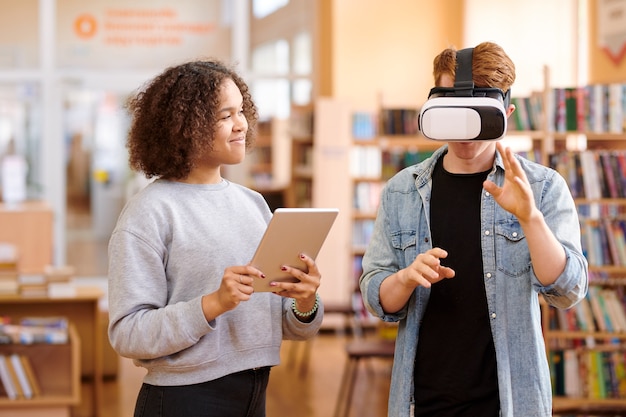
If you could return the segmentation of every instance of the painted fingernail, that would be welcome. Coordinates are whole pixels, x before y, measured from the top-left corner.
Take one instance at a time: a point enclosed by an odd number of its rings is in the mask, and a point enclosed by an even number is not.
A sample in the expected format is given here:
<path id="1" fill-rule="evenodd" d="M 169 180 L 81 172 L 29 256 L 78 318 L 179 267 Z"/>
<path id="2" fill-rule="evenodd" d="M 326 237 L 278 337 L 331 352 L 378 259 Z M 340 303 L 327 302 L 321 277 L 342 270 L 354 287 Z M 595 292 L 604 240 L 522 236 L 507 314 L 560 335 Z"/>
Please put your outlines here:
<path id="1" fill-rule="evenodd" d="M 287 269 L 285 266 L 281 266 L 281 270 L 284 271 L 288 270 Z"/>

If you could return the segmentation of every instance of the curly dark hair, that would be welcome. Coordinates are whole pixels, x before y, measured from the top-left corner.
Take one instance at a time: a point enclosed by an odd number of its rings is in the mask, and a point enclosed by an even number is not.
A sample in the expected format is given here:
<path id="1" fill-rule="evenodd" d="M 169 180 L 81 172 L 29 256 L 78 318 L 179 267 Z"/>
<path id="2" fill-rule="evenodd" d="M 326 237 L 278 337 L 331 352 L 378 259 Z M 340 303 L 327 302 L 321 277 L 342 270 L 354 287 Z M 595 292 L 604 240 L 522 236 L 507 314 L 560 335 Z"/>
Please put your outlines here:
<path id="1" fill-rule="evenodd" d="M 190 62 L 168 68 L 152 80 L 140 91 L 129 99 L 126 106 L 132 116 L 132 120 L 126 146 L 129 152 L 129 164 L 132 169 L 142 172 L 147 178 L 158 177 L 177 179 L 186 178 L 194 167 L 197 160 L 208 148 L 212 148 L 220 101 L 220 89 L 225 79 L 231 79 L 238 87 L 243 97 L 243 111 L 248 123 L 248 130 L 246 136 L 246 149 L 251 149 L 254 142 L 258 113 L 246 83 L 232 68 L 217 60 L 207 60 Z"/>

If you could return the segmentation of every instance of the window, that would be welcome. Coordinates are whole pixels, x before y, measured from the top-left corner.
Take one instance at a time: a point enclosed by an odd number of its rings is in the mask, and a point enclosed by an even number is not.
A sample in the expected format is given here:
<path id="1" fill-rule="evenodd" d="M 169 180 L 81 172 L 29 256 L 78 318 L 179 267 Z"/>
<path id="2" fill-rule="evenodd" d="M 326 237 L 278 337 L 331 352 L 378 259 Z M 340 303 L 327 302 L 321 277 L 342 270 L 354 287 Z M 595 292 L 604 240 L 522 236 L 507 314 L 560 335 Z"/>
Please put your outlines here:
<path id="1" fill-rule="evenodd" d="M 253 9 L 253 13 L 256 18 L 260 19 L 267 16 L 271 14 L 282 7 L 286 6 L 289 2 L 289 0 L 252 0 Z"/>

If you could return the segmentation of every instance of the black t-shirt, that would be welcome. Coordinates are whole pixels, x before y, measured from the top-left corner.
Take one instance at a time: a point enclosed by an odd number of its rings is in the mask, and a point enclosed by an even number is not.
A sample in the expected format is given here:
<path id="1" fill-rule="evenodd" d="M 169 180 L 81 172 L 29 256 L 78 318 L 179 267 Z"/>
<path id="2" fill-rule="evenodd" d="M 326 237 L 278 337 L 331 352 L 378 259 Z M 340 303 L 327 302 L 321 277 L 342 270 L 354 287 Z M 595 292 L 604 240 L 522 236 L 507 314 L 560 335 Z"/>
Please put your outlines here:
<path id="1" fill-rule="evenodd" d="M 499 415 L 499 400 L 495 351 L 490 326 L 483 274 L 480 239 L 481 235 L 480 211 L 482 184 L 490 171 L 474 174 L 453 174 L 443 170 L 443 156 L 437 163 L 433 173 L 430 220 L 433 246 L 442 248 L 448 252 L 448 257 L 442 260 L 442 264 L 455 270 L 455 278 L 442 280 L 431 287 L 431 294 L 420 328 L 415 365 L 415 416 L 478 416 L 485 417 Z"/>

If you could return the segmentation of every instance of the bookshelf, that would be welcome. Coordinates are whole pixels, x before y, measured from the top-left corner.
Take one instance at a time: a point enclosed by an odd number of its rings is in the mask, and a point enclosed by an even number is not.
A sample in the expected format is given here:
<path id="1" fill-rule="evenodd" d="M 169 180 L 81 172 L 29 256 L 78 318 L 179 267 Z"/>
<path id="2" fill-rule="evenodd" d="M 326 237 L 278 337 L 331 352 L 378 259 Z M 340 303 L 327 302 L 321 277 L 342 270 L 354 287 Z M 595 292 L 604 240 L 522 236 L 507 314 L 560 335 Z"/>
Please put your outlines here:
<path id="1" fill-rule="evenodd" d="M 568 310 L 559 310 L 541 302 L 542 320 L 547 354 L 551 368 L 554 395 L 553 406 L 554 412 L 560 414 L 586 413 L 621 414 L 626 410 L 626 391 L 623 386 L 626 364 L 626 247 L 624 243 L 626 203 L 626 163 L 622 164 L 622 160 L 626 161 L 626 104 L 622 104 L 621 114 L 609 109 L 608 86 L 550 87 L 549 70 L 545 68 L 544 92 L 534 93 L 521 105 L 529 112 L 536 112 L 538 122 L 521 125 L 519 120 L 513 122 L 518 131 L 511 134 L 531 136 L 533 148 L 540 150 L 541 162 L 554 168 L 566 179 L 579 211 L 583 251 L 589 262 L 589 293 L 583 301 Z M 599 90 L 606 93 L 605 102 L 593 98 Z M 626 103 L 626 88 L 622 85 L 623 98 L 618 103 Z M 527 104 L 538 99 L 538 111 Z M 622 124 L 615 122 L 616 118 L 621 118 Z M 529 117 L 522 109 L 519 114 Z"/>
<path id="2" fill-rule="evenodd" d="M 23 398 L 11 399 L 5 396 L 0 398 L 0 417 L 34 416 L 51 417 L 71 416 L 71 408 L 79 404 L 81 399 L 80 362 L 80 339 L 74 327 L 70 323 L 69 330 L 69 342 L 62 344 L 37 343 L 33 344 L 0 344 L 0 354 L 9 355 L 13 353 L 26 356 L 31 364 L 40 389 L 40 394 L 28 399 Z"/>
<path id="3" fill-rule="evenodd" d="M 249 187 L 261 193 L 265 198 L 272 211 L 276 208 L 285 206 L 286 202 L 287 187 L 289 179 L 289 166 L 290 161 L 289 150 L 288 119 L 272 118 L 267 120 L 260 120 L 257 125 L 257 136 L 251 152 L 246 162 L 247 170 L 245 184 Z"/>
<path id="4" fill-rule="evenodd" d="M 65 296 L 35 296 L 5 295 L 0 297 L 0 316 L 10 317 L 12 322 L 19 322 L 22 318 L 36 316 L 40 317 L 55 316 L 65 316 L 73 326 L 77 335 L 75 347 L 78 351 L 77 357 L 79 362 L 79 378 L 85 382 L 89 382 L 91 392 L 79 398 L 79 407 L 90 406 L 92 416 L 96 417 L 100 415 L 103 403 L 103 337 L 99 304 L 102 294 L 99 288 L 85 287 L 76 287 L 73 294 Z M 61 374 L 67 371 L 67 366 L 60 366 L 57 371 Z M 37 372 L 37 363 L 33 360 L 33 366 Z M 8 414 L 12 416 L 17 416 L 22 414 Z"/>
<path id="5" fill-rule="evenodd" d="M 289 120 L 289 133 L 291 140 L 291 177 L 289 186 L 286 195 L 286 205 L 289 207 L 313 207 L 313 176 L 314 132 L 313 133 L 314 117 L 313 106 L 292 106 L 291 113 Z"/>
<path id="6" fill-rule="evenodd" d="M 385 182 L 403 168 L 416 164 L 431 155 L 433 151 L 442 146 L 442 143 L 426 139 L 419 132 L 417 121 L 419 112 L 417 107 L 412 108 L 398 107 L 391 108 L 381 106 L 376 113 L 357 111 L 352 113 L 350 169 L 352 202 L 350 207 L 351 219 L 351 247 L 350 251 L 351 279 L 350 287 L 353 308 L 361 315 L 360 319 L 366 324 L 371 318 L 364 306 L 359 287 L 359 278 L 362 273 L 362 260 L 373 230 L 381 194 Z M 378 325 L 378 319 L 373 321 Z"/>
<path id="7" fill-rule="evenodd" d="M 250 175 L 251 185 L 256 188 L 263 188 L 270 187 L 273 181 L 273 168 L 272 141 L 272 120 L 264 120 L 257 123 L 257 135 L 252 155 L 251 156 L 252 162 L 250 168 Z"/>

